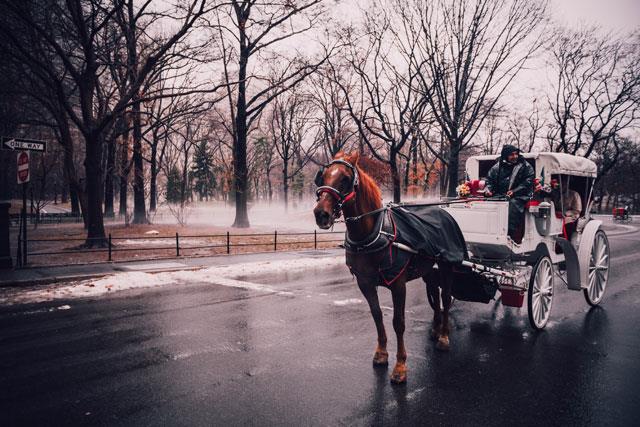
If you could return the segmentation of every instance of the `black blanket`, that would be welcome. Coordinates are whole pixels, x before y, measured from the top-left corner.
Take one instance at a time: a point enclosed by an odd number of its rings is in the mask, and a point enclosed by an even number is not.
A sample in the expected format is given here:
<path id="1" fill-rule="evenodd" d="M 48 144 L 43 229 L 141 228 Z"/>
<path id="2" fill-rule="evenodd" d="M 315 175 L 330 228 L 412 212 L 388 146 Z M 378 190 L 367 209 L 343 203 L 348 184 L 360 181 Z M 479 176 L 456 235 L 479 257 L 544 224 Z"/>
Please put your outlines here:
<path id="1" fill-rule="evenodd" d="M 397 241 L 406 245 L 418 251 L 428 257 L 454 264 L 458 264 L 467 258 L 467 248 L 462 232 L 453 217 L 447 212 L 439 207 L 427 206 L 394 206 L 390 208 L 397 231 Z"/>
<path id="2" fill-rule="evenodd" d="M 350 254 L 379 252 L 385 251 L 379 269 L 380 276 L 385 285 L 390 286 L 408 266 L 414 255 L 390 244 L 394 242 L 401 243 L 419 252 L 419 256 L 428 257 L 435 261 L 442 261 L 454 264 L 458 264 L 467 257 L 466 243 L 458 225 L 449 213 L 438 207 L 426 206 L 396 206 L 392 205 L 378 215 L 373 234 L 360 242 L 349 239 L 348 232 L 345 237 L 345 248 Z M 358 274 L 352 267 L 348 264 L 353 273 Z"/>

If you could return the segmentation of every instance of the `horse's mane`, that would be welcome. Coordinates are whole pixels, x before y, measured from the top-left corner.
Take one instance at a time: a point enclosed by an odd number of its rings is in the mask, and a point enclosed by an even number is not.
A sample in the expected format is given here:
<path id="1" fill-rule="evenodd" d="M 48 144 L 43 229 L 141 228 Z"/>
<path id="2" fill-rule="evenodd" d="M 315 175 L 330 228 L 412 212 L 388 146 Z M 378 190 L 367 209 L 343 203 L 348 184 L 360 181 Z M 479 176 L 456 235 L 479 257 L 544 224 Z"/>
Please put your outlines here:
<path id="1" fill-rule="evenodd" d="M 366 206 L 378 207 L 382 206 L 382 193 L 379 187 L 372 177 L 367 174 L 358 164 L 359 154 L 355 152 L 348 155 L 342 152 L 336 154 L 335 158 L 341 158 L 347 161 L 356 167 L 359 175 L 359 186 L 358 197 L 361 202 Z"/>

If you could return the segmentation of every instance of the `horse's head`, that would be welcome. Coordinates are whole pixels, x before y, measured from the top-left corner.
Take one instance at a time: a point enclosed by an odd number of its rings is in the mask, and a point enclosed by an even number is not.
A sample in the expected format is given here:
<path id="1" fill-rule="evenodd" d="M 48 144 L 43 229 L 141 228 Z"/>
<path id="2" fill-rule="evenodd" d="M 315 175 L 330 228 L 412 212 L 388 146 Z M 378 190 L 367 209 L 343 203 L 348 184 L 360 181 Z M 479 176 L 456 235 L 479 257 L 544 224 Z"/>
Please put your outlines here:
<path id="1" fill-rule="evenodd" d="M 347 156 L 340 151 L 336 156 L 329 164 L 321 168 L 316 175 L 315 182 L 316 186 L 317 204 L 314 210 L 317 225 L 322 229 L 327 229 L 331 227 L 336 219 L 340 217 L 343 205 L 348 202 L 355 199 L 357 189 L 359 182 L 359 175 L 356 167 L 359 156 L 357 152 Z"/>

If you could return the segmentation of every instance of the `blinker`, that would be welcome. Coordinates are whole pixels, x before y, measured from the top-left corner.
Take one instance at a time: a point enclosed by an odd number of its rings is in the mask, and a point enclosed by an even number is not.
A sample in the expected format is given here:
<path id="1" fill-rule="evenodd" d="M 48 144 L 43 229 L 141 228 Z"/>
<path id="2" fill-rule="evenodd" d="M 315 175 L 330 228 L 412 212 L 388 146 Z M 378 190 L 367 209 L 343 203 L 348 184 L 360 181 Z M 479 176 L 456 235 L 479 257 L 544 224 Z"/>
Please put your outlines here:
<path id="1" fill-rule="evenodd" d="M 318 187 L 322 186 L 324 182 L 323 179 L 324 170 L 325 170 L 324 166 L 320 168 L 316 174 L 314 181 L 315 185 Z"/>

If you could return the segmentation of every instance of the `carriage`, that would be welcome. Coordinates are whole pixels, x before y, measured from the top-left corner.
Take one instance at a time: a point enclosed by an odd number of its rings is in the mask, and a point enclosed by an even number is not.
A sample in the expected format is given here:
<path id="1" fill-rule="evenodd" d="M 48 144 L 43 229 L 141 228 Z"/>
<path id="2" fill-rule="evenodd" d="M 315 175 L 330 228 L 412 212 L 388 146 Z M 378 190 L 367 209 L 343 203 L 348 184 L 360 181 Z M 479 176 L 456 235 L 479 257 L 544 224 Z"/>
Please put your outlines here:
<path id="1" fill-rule="evenodd" d="M 632 221 L 632 217 L 629 215 L 629 211 L 627 207 L 617 207 L 612 209 L 612 219 L 616 222 L 627 223 Z"/>
<path id="2" fill-rule="evenodd" d="M 560 153 L 531 153 L 522 155 L 535 169 L 538 184 L 552 181 L 560 186 L 555 191 L 573 190 L 580 196 L 582 207 L 579 220 L 568 227 L 561 197 L 553 197 L 551 192 L 539 194 L 527 203 L 521 243 L 517 243 L 507 235 L 508 221 L 508 200 L 485 200 L 473 198 L 466 203 L 443 205 L 459 224 L 467 244 L 469 258 L 462 263 L 467 272 L 462 281 L 477 285 L 478 277 L 493 285 L 501 294 L 501 301 L 504 306 L 522 307 L 526 298 L 529 322 L 534 329 L 543 329 L 548 322 L 554 296 L 554 288 L 557 278 L 572 291 L 582 291 L 587 303 L 592 306 L 601 303 L 607 284 L 609 263 L 609 243 L 605 232 L 601 228 L 602 221 L 591 218 L 590 209 L 594 181 L 597 173 L 596 165 L 586 158 Z M 494 154 L 470 157 L 466 163 L 466 170 L 471 180 L 481 180 L 498 159 Z M 454 297 L 465 300 L 465 295 L 457 295 L 454 289 Z"/>
<path id="3" fill-rule="evenodd" d="M 582 292 L 588 304 L 597 305 L 602 299 L 607 285 L 609 262 L 609 242 L 600 222 L 590 217 L 590 205 L 597 168 L 592 161 L 581 157 L 554 153 L 523 154 L 524 159 L 532 165 L 537 176 L 534 197 L 528 201 L 523 228 L 513 234 L 515 241 L 508 235 L 509 203 L 507 199 L 472 197 L 481 185 L 469 185 L 471 198 L 424 205 L 382 205 L 380 187 L 358 165 L 359 153 L 339 153 L 329 163 L 318 171 L 315 178 L 317 203 L 313 211 L 318 227 L 328 229 L 344 214 L 346 263 L 368 304 L 375 324 L 378 338 L 373 360 L 374 366 L 386 366 L 388 362 L 387 339 L 377 289 L 381 285 L 391 290 L 393 304 L 393 325 L 397 338 L 396 364 L 391 375 L 392 383 L 404 383 L 407 379 L 407 353 L 404 345 L 406 282 L 421 277 L 426 284 L 427 298 L 435 313 L 430 334 L 438 350 L 449 351 L 449 312 L 453 299 L 489 303 L 499 290 L 503 305 L 522 307 L 526 296 L 530 324 L 536 329 L 545 328 L 553 302 L 556 278 L 562 280 L 569 289 Z M 498 156 L 475 156 L 467 160 L 467 172 L 472 181 L 478 184 L 496 162 Z"/>

